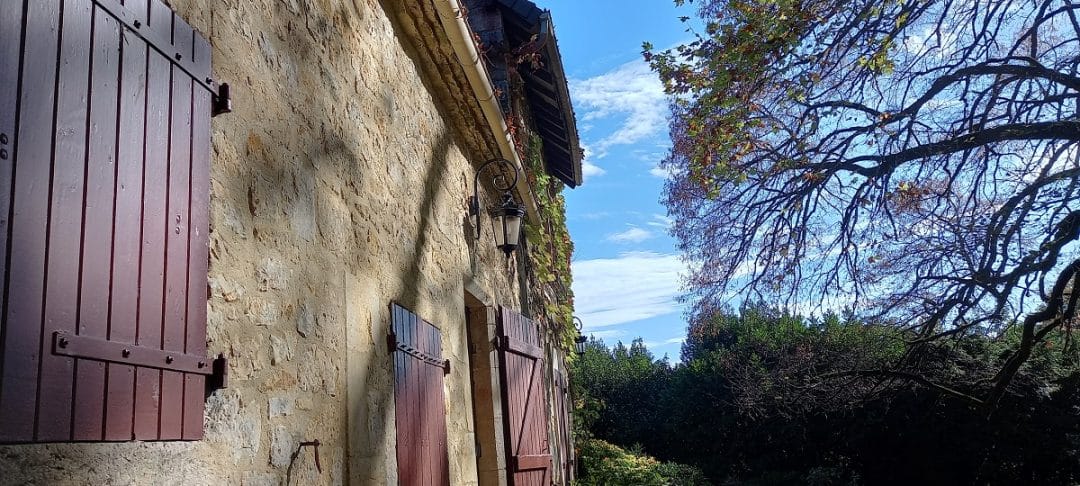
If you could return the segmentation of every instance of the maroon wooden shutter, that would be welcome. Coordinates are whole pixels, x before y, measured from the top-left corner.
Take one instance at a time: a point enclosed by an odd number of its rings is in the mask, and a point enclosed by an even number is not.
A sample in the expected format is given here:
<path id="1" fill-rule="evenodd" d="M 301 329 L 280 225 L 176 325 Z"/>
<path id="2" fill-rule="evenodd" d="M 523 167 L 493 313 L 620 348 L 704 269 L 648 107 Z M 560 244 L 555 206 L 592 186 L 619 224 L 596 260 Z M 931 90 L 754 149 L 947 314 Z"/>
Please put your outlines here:
<path id="1" fill-rule="evenodd" d="M 534 322 L 507 308 L 501 308 L 497 325 L 499 340 L 500 371 L 503 399 L 506 408 L 503 413 L 507 440 L 507 460 L 512 486 L 548 486 L 551 481 L 551 456 L 548 440 L 548 407 L 543 387 L 543 351 L 538 327 Z"/>
<path id="2" fill-rule="evenodd" d="M 1 0 L 0 5 L 0 252 L 3 256 L 3 307 L 0 313 L 0 436 L 2 442 L 201 439 L 206 378 L 214 367 L 205 354 L 211 94 L 210 44 L 159 0 Z"/>
<path id="3" fill-rule="evenodd" d="M 449 474 L 443 379 L 448 365 L 441 359 L 441 334 L 438 328 L 397 304 L 391 304 L 392 332 L 390 339 L 395 365 L 395 397 L 397 440 L 397 453 L 399 484 L 407 486 L 449 486 Z"/>

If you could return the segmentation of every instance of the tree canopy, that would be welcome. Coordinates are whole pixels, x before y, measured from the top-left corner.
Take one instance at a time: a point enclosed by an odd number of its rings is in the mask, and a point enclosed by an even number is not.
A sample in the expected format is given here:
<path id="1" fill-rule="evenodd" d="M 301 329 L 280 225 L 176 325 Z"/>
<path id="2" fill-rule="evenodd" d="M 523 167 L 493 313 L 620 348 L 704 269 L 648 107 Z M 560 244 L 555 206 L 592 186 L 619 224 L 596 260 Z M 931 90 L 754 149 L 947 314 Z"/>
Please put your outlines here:
<path id="1" fill-rule="evenodd" d="M 692 42 L 661 52 L 646 43 L 643 53 L 672 97 L 672 148 L 664 163 L 672 175 L 665 188 L 665 202 L 675 222 L 673 232 L 693 267 L 689 284 L 695 313 L 711 313 L 735 294 L 796 306 L 850 306 L 868 318 L 910 329 L 910 350 L 889 372 L 918 365 L 920 344 L 970 334 L 999 335 L 1018 324 L 1019 339 L 979 402 L 997 403 L 1036 345 L 1061 330 L 1069 347 L 1080 293 L 1070 291 L 1080 278 L 1077 242 L 1080 225 L 1080 4 L 1065 0 L 704 0 L 695 3 L 704 27 Z"/>

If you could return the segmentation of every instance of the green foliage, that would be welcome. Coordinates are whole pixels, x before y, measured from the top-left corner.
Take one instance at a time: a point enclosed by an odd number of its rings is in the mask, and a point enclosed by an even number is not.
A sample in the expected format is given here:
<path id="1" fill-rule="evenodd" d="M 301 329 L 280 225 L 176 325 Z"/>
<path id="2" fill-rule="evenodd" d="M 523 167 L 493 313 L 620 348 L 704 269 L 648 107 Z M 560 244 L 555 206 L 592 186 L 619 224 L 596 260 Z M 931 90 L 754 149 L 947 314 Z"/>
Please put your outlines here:
<path id="1" fill-rule="evenodd" d="M 530 248 L 532 278 L 539 289 L 533 307 L 542 310 L 545 317 L 555 323 L 560 330 L 560 344 L 569 357 L 573 357 L 574 338 L 578 335 L 572 326 L 573 310 L 572 276 L 570 268 L 573 246 L 566 224 L 565 198 L 562 193 L 564 187 L 562 183 L 548 174 L 543 164 L 541 137 L 535 134 L 529 134 L 526 158 L 529 169 L 527 175 L 530 185 L 533 189 L 540 215 L 540 221 L 526 224 L 525 232 Z"/>
<path id="2" fill-rule="evenodd" d="M 977 394 L 991 384 L 994 374 L 1018 338 L 1013 332 L 994 338 L 976 335 L 923 348 L 919 373 L 938 381 L 967 382 L 950 393 L 923 383 L 877 372 L 907 353 L 904 341 L 913 337 L 896 327 L 866 324 L 847 314 L 809 319 L 757 303 L 736 311 L 724 310 L 694 315 L 682 351 L 683 362 L 674 366 L 654 358 L 640 340 L 610 348 L 600 341 L 590 341 L 586 354 L 573 365 L 576 425 L 589 428 L 587 436 L 625 446 L 634 444 L 659 460 L 694 465 L 719 484 L 774 485 L 799 484 L 842 485 L 871 484 L 1075 484 L 1080 478 L 1080 377 L 1075 350 L 1063 354 L 1056 348 L 1072 346 L 1061 338 L 1038 350 L 1018 377 L 1000 408 L 991 417 L 955 393 Z"/>
<path id="3" fill-rule="evenodd" d="M 646 486 L 695 486 L 708 484 L 700 470 L 690 466 L 669 462 L 662 462 L 638 452 L 631 452 L 601 440 L 592 439 L 580 442 L 578 459 L 580 466 L 581 477 L 575 482 L 575 486 L 604 486 L 623 485 Z"/>
<path id="4" fill-rule="evenodd" d="M 643 443 L 653 433 L 655 424 L 663 420 L 660 405 L 665 384 L 670 378 L 671 368 L 665 360 L 655 360 L 645 347 L 641 339 L 636 339 L 628 348 L 620 342 L 613 348 L 609 350 L 602 341 L 590 340 L 586 345 L 586 353 L 576 361 L 572 369 L 573 384 L 578 401 L 575 422 L 593 430 L 612 431 L 602 436 L 621 444 Z"/>

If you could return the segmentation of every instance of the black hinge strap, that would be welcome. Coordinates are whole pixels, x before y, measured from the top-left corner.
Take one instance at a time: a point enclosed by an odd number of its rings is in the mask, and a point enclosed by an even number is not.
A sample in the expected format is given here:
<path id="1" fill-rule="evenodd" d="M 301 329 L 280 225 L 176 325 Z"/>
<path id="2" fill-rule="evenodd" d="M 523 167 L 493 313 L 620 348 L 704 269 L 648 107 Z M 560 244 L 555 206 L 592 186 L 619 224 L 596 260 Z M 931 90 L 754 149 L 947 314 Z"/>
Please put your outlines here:
<path id="1" fill-rule="evenodd" d="M 213 98 L 211 111 L 213 116 L 232 112 L 232 106 L 228 83 L 217 84 L 207 73 L 200 73 L 199 66 L 192 53 L 179 52 L 171 42 L 171 33 L 164 33 L 157 31 L 142 23 L 130 9 L 116 0 L 93 0 L 94 3 L 108 13 L 130 31 L 147 43 L 150 47 L 161 54 L 174 65 L 190 76 L 194 83 L 208 90 Z M 210 60 L 206 60 L 208 69 Z M 211 55 L 209 49 L 206 55 Z"/>
<path id="2" fill-rule="evenodd" d="M 72 334 L 57 330 L 53 335 L 53 354 L 63 356 L 114 363 L 210 376 L 214 374 L 213 358 L 186 354 L 182 351 L 170 351 Z"/>
<path id="3" fill-rule="evenodd" d="M 197 73 L 198 67 L 191 53 L 177 51 L 171 41 L 172 36 L 157 31 L 144 24 L 136 18 L 136 14 L 116 0 L 93 0 L 94 3 L 107 12 L 132 32 L 142 39 L 151 47 L 160 53 L 174 65 L 178 67 L 192 77 L 194 81 L 202 86 L 212 93 L 216 93 L 216 87 L 214 82 L 210 77 L 202 78 L 208 74 Z"/>

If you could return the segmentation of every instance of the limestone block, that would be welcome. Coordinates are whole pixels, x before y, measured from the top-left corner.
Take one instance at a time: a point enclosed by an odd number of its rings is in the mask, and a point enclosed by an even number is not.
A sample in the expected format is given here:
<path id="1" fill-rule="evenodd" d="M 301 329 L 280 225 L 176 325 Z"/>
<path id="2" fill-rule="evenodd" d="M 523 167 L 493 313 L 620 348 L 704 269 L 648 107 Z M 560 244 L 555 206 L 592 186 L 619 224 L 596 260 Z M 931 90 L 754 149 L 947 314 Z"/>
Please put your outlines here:
<path id="1" fill-rule="evenodd" d="M 271 258 L 265 258 L 260 263 L 256 269 L 256 278 L 260 285 L 259 290 L 264 292 L 273 289 L 277 290 L 286 289 L 290 275 L 289 268 L 279 261 Z"/>
<path id="2" fill-rule="evenodd" d="M 246 316 L 255 324 L 259 326 L 269 327 L 277 323 L 279 317 L 281 312 L 276 301 L 253 297 L 248 302 Z"/>
<path id="3" fill-rule="evenodd" d="M 243 297 L 245 291 L 243 287 L 229 280 L 224 275 L 213 275 L 209 277 L 208 282 L 212 298 L 218 298 L 228 302 L 233 302 Z"/>
<path id="4" fill-rule="evenodd" d="M 294 402 L 290 397 L 284 396 L 274 396 L 269 398 L 268 403 L 268 416 L 271 418 L 287 416 L 293 413 Z"/>
<path id="5" fill-rule="evenodd" d="M 263 473 L 257 473 L 245 472 L 241 479 L 240 486 L 280 486 L 281 481 L 274 475 Z"/>
<path id="6" fill-rule="evenodd" d="M 275 467 L 284 468 L 288 467 L 291 457 L 297 446 L 297 442 L 285 426 L 276 426 L 271 433 L 270 458 L 270 464 Z"/>
<path id="7" fill-rule="evenodd" d="M 309 337 L 314 335 L 316 331 L 317 320 L 314 314 L 308 305 L 302 305 L 299 308 L 296 322 L 297 332 L 303 337 Z"/>
<path id="8" fill-rule="evenodd" d="M 271 350 L 270 359 L 271 365 L 279 365 L 293 358 L 292 348 L 287 340 L 278 336 L 270 335 L 270 342 Z"/>

